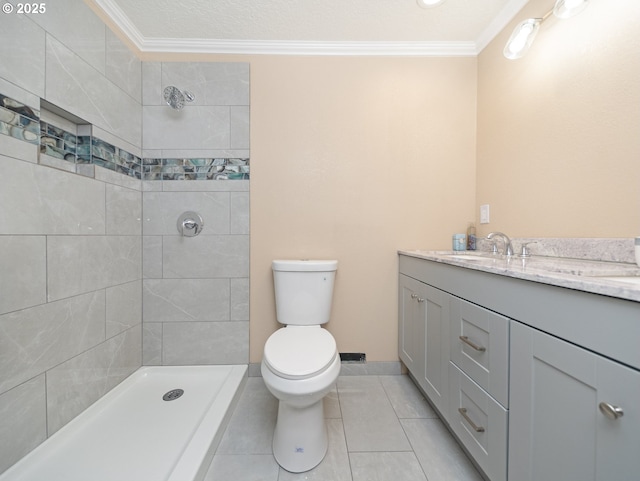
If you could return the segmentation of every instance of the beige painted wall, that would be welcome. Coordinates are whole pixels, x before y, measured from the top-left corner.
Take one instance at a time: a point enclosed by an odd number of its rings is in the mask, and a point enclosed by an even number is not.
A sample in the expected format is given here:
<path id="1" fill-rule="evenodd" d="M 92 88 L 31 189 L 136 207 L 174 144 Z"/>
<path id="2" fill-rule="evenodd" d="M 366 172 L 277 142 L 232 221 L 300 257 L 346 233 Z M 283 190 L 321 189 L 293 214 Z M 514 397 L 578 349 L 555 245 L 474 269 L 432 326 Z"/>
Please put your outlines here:
<path id="1" fill-rule="evenodd" d="M 464 231 L 475 210 L 475 178 L 477 58 L 437 58 L 249 56 L 187 56 L 147 54 L 141 57 L 147 61 L 242 61 L 251 63 L 251 199 L 250 362 L 261 362 L 265 340 L 281 325 L 276 322 L 271 261 L 280 258 L 318 258 L 339 260 L 331 320 L 325 327 L 335 336 L 340 352 L 366 352 L 368 361 L 397 361 L 397 249 L 450 249 L 452 233 Z"/>
<path id="2" fill-rule="evenodd" d="M 553 4 L 552 0 L 532 0 L 476 59 L 249 56 L 143 56 L 143 60 L 247 61 L 251 63 L 251 362 L 260 362 L 265 340 L 278 326 L 275 319 L 270 261 L 275 258 L 335 258 L 340 261 L 331 321 L 327 327 L 336 337 L 340 351 L 365 351 L 371 361 L 397 361 L 397 248 L 449 248 L 451 233 L 465 229 L 466 221 L 477 215 L 479 204 L 490 203 L 492 223 L 479 228 L 479 234 L 501 229 L 513 237 L 538 236 L 631 237 L 640 234 L 640 220 L 640 31 L 634 26 L 640 15 L 638 0 L 595 1 L 579 16 L 563 21 L 552 18 L 544 23 L 532 49 L 524 59 L 507 61 L 501 51 L 515 24 L 528 16 L 542 16 Z"/>
<path id="3" fill-rule="evenodd" d="M 331 322 L 326 327 L 334 334 L 341 352 L 366 352 L 368 361 L 397 361 L 397 248 L 449 248 L 451 233 L 464 229 L 474 213 L 476 64 L 475 58 L 436 59 L 291 57 L 257 57 L 251 60 L 251 362 L 260 362 L 265 339 L 277 328 L 270 263 L 276 258 L 327 258 L 339 260 Z"/>
<path id="4" fill-rule="evenodd" d="M 499 229 L 514 237 L 630 237 L 640 235 L 640 30 L 638 26 L 640 7 L 638 0 L 593 0 L 584 12 L 570 19 L 560 20 L 552 16 L 543 24 L 531 49 L 524 58 L 513 61 L 504 58 L 501 52 L 515 25 L 528 17 L 542 16 L 555 2 L 549 0 L 531 0 L 519 15 L 478 57 L 478 82 L 477 206 L 488 203 L 491 207 L 491 223 L 479 230 L 480 235 Z"/>

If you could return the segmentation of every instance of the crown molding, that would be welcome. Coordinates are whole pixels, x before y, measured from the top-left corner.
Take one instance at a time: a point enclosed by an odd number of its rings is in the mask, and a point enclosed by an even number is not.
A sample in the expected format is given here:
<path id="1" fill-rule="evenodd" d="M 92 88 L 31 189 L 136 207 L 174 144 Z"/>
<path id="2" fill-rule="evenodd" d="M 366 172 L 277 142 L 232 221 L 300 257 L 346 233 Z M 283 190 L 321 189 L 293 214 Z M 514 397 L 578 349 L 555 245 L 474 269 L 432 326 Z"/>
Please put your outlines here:
<path id="1" fill-rule="evenodd" d="M 443 42 L 361 42 L 335 41 L 300 41 L 209 39 L 147 38 L 135 26 L 114 0 L 84 0 L 99 8 L 141 53 L 171 53 L 186 54 L 190 53 L 211 54 L 251 54 L 296 55 L 359 56 L 428 56 L 435 57 L 458 56 L 477 56 L 529 0 L 510 0 L 500 13 L 482 33 L 477 41 Z"/>
<path id="2" fill-rule="evenodd" d="M 345 42 L 247 40 L 184 39 L 158 38 L 149 38 L 143 40 L 139 47 L 142 52 L 149 53 L 184 53 L 249 54 L 291 55 L 362 56 L 475 56 L 477 52 L 475 42 Z"/>

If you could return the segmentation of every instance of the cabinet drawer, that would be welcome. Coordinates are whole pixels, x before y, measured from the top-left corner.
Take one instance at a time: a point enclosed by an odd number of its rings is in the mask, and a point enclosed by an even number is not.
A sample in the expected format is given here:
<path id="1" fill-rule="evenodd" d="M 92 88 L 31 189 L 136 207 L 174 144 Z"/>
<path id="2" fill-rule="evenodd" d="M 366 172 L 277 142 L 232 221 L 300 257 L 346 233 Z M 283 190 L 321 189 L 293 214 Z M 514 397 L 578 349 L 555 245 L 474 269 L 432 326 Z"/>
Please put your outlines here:
<path id="1" fill-rule="evenodd" d="M 449 370 L 450 407 L 449 416 L 450 426 L 473 458 L 492 481 L 505 481 L 507 473 L 507 443 L 508 411 L 452 363 L 449 363 Z"/>
<path id="2" fill-rule="evenodd" d="M 493 312 L 459 298 L 453 298 L 450 311 L 451 317 L 450 353 L 451 359 L 460 369 L 504 406 L 508 408 L 508 373 L 509 351 L 509 319 Z"/>

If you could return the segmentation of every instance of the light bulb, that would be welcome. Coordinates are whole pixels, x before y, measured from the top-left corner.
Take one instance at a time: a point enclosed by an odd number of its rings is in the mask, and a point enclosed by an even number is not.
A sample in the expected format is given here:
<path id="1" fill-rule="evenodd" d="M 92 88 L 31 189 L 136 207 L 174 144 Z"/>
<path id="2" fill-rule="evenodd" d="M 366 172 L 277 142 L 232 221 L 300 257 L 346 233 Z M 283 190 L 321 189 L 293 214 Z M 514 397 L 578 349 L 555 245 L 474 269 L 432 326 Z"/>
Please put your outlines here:
<path id="1" fill-rule="evenodd" d="M 416 0 L 418 5 L 423 8 L 429 8 L 437 6 L 440 4 L 444 2 L 444 0 Z"/>
<path id="2" fill-rule="evenodd" d="M 565 19 L 573 16 L 579 13 L 585 9 L 588 5 L 588 0 L 557 0 L 553 11 L 554 15 L 559 18 Z"/>
<path id="3" fill-rule="evenodd" d="M 509 59 L 517 59 L 522 57 L 530 47 L 536 35 L 542 20 L 540 19 L 527 19 L 519 24 L 513 32 L 506 45 L 503 52 L 504 56 Z"/>

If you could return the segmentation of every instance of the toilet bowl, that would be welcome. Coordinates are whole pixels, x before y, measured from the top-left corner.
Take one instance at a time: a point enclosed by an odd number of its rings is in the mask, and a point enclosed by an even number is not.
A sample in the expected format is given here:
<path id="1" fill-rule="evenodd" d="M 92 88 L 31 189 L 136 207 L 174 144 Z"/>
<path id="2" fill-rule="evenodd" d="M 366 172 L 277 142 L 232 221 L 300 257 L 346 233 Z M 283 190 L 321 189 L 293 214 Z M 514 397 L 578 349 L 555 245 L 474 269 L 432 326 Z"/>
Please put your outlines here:
<path id="1" fill-rule="evenodd" d="M 273 261 L 277 318 L 280 323 L 287 324 L 271 335 L 265 345 L 261 371 L 267 389 L 279 400 L 278 416 L 273 439 L 273 453 L 278 464 L 286 470 L 294 473 L 307 471 L 318 465 L 324 457 L 328 448 L 327 430 L 324 417 L 323 398 L 334 386 L 340 371 L 340 359 L 334 337 L 320 325 L 328 322 L 337 261 Z"/>

